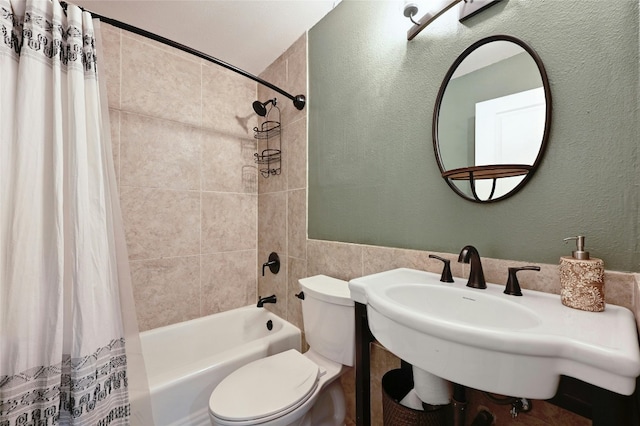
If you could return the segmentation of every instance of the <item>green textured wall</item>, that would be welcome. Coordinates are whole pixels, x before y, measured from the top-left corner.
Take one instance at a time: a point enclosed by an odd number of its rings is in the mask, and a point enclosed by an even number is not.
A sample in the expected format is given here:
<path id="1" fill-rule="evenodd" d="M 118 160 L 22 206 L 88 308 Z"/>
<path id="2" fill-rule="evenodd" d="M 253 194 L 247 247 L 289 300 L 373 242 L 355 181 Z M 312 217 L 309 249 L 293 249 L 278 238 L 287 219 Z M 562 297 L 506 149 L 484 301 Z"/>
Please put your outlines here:
<path id="1" fill-rule="evenodd" d="M 482 256 L 556 264 L 560 255 L 570 253 L 571 247 L 563 245 L 563 236 L 587 235 L 587 250 L 604 259 L 607 269 L 640 272 L 639 230 L 638 103 L 638 0 L 595 1 L 573 0 L 505 0 L 461 25 L 453 11 L 447 13 L 410 42 L 405 39 L 409 22 L 401 15 L 401 2 L 344 0 L 309 32 L 309 238 L 457 253 L 466 243 L 476 245 Z M 508 34 L 525 40 L 542 58 L 550 80 L 553 99 L 551 138 L 541 168 L 522 191 L 505 201 L 483 205 L 466 201 L 454 194 L 440 176 L 432 148 L 431 125 L 434 104 L 441 81 L 452 62 L 471 43 L 494 34 Z"/>

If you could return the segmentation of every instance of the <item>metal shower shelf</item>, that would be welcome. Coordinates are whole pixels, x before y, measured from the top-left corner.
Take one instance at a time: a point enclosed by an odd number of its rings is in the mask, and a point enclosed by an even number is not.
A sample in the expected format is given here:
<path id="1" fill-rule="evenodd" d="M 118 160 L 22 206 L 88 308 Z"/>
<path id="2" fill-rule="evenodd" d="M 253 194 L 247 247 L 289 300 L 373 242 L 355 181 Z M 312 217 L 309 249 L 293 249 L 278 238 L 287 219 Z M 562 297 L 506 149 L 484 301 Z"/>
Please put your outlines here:
<path id="1" fill-rule="evenodd" d="M 264 103 L 257 101 L 259 107 L 263 107 L 256 110 L 258 114 L 265 117 L 265 121 L 258 126 L 254 127 L 254 138 L 258 140 L 258 144 L 257 151 L 254 155 L 254 160 L 256 164 L 260 165 L 259 170 L 260 174 L 265 178 L 275 175 L 281 174 L 281 161 L 282 157 L 281 144 L 281 133 L 280 110 L 277 106 L 277 102 L 275 98 Z M 271 106 L 268 110 L 264 110 L 265 104 L 270 104 Z M 269 115 L 272 114 L 277 120 L 269 120 Z M 254 109 L 256 109 L 255 102 Z"/>
<path id="2" fill-rule="evenodd" d="M 280 123 L 276 121 L 267 120 L 261 124 L 260 128 L 254 126 L 254 139 L 268 139 L 280 135 Z"/>
<path id="3" fill-rule="evenodd" d="M 256 164 L 268 164 L 273 163 L 277 161 L 281 161 L 281 150 L 277 149 L 264 149 L 261 154 L 255 153 L 254 155 Z"/>

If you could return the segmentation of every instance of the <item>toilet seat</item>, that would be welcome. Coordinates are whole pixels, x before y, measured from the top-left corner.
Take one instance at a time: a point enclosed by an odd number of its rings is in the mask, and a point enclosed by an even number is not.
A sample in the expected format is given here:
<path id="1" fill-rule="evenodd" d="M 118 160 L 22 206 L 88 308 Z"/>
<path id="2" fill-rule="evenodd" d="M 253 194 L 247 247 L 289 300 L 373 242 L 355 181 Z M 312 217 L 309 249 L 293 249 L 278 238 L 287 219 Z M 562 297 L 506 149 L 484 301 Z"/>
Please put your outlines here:
<path id="1" fill-rule="evenodd" d="M 242 367 L 232 373 L 220 382 L 211 395 L 209 402 L 209 409 L 212 415 L 228 424 L 243 425 L 262 422 L 285 415 L 299 407 L 311 396 L 318 386 L 319 377 L 324 373 L 317 364 L 295 350 L 289 350 L 275 355 L 257 360 Z"/>

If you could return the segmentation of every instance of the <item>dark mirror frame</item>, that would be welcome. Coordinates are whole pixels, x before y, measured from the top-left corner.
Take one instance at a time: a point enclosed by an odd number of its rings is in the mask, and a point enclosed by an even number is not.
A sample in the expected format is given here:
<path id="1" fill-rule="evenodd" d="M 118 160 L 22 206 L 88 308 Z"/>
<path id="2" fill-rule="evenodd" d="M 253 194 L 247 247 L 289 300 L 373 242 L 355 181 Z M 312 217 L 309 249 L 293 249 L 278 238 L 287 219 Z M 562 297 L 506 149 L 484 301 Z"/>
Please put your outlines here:
<path id="1" fill-rule="evenodd" d="M 552 110 L 552 101 L 549 81 L 541 59 L 535 51 L 523 41 L 515 37 L 507 35 L 495 35 L 477 41 L 467 48 L 452 64 L 444 78 L 437 97 L 434 110 L 432 129 L 433 146 L 437 163 L 443 178 L 455 193 L 467 200 L 479 203 L 490 203 L 503 200 L 517 193 L 530 179 L 539 166 L 547 145 L 550 131 Z M 495 199 L 482 200 L 474 198 L 460 190 L 453 181 L 454 177 L 449 177 L 450 173 L 445 169 L 439 148 L 438 123 L 442 101 L 448 84 L 459 65 L 474 51 L 484 45 L 496 41 L 506 41 L 514 43 L 523 48 L 534 60 L 540 73 L 544 90 L 546 107 L 545 125 L 540 148 L 534 164 L 525 170 L 519 165 L 496 165 L 493 169 L 488 166 L 472 166 L 464 168 L 463 172 L 469 178 L 460 179 L 460 173 L 455 173 L 458 180 L 468 180 L 474 193 L 474 174 L 483 178 L 495 175 L 495 179 L 512 176 L 525 175 L 521 182 L 508 193 Z M 518 171 L 513 174 L 514 168 Z"/>

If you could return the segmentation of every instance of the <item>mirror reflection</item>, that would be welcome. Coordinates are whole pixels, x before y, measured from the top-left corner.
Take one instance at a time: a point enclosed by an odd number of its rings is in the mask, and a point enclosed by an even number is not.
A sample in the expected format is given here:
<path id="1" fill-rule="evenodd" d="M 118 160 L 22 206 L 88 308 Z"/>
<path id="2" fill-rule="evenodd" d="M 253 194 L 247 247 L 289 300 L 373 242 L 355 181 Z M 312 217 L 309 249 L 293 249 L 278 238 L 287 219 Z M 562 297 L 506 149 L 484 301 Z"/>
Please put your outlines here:
<path id="1" fill-rule="evenodd" d="M 519 40 L 508 36 L 494 36 L 476 43 L 464 52 L 451 67 L 440 90 L 434 116 L 434 147 L 441 171 L 448 184 L 460 195 L 473 201 L 488 202 L 504 199 L 519 189 L 531 175 L 540 160 L 548 133 L 550 117 L 550 95 L 545 72 L 541 62 L 533 50 Z"/>

